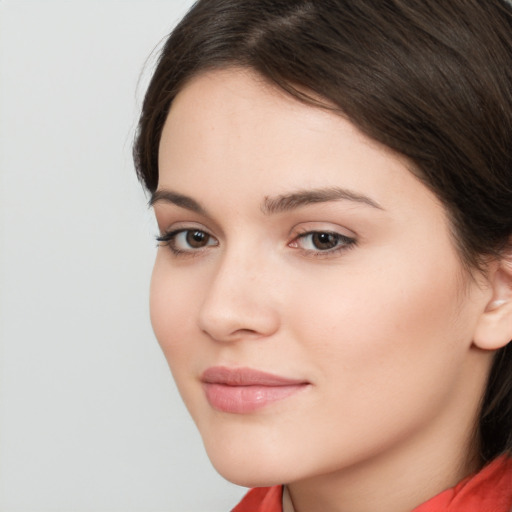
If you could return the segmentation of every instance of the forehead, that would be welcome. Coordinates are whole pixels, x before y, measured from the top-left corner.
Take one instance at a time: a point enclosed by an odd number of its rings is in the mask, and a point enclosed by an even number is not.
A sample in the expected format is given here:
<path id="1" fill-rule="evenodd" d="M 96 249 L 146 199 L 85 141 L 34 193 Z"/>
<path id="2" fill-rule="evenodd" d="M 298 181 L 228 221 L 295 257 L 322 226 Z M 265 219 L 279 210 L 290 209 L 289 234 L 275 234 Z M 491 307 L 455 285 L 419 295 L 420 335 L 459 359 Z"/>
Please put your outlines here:
<path id="1" fill-rule="evenodd" d="M 305 138 L 310 142 L 331 132 L 334 125 L 356 134 L 354 127 L 331 113 L 301 102 L 276 86 L 269 84 L 264 78 L 248 69 L 232 68 L 202 73 L 191 80 L 176 97 L 171 107 L 162 138 L 163 143 L 167 132 L 193 140 L 196 148 L 198 143 L 209 143 L 213 145 L 203 149 L 213 150 L 230 146 L 234 149 L 247 142 L 250 146 L 259 143 L 265 143 L 264 151 L 260 151 L 262 158 L 271 151 L 280 147 L 300 146 Z M 231 137 L 226 140 L 227 133 Z"/>
<path id="2" fill-rule="evenodd" d="M 393 210 L 408 209 L 424 204 L 429 208 L 442 209 L 438 200 L 410 171 L 408 160 L 366 136 L 347 120 L 336 113 L 300 102 L 251 71 L 243 69 L 228 69 L 208 72 L 193 78 L 175 98 L 163 129 L 159 151 L 160 188 L 169 188 L 189 196 L 199 195 L 209 201 L 228 194 L 255 198 L 254 203 L 260 204 L 264 197 L 287 193 L 292 189 L 342 187 L 374 198 L 375 202 Z"/>

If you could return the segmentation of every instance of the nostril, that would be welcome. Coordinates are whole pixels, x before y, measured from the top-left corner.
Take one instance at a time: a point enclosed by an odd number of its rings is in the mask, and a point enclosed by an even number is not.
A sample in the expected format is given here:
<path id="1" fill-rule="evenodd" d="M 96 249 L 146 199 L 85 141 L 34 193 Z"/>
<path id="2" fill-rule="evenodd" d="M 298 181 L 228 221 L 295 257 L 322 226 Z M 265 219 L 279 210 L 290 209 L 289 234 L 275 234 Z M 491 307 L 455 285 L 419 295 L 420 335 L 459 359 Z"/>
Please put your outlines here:
<path id="1" fill-rule="evenodd" d="M 251 339 L 255 339 L 267 336 L 267 334 L 261 333 L 254 329 L 245 328 L 235 329 L 231 331 L 227 330 L 224 330 L 219 326 L 212 328 L 203 328 L 202 331 L 209 337 L 213 340 L 219 342 L 227 342 L 227 343 L 241 340 L 245 339 L 247 340 Z"/>

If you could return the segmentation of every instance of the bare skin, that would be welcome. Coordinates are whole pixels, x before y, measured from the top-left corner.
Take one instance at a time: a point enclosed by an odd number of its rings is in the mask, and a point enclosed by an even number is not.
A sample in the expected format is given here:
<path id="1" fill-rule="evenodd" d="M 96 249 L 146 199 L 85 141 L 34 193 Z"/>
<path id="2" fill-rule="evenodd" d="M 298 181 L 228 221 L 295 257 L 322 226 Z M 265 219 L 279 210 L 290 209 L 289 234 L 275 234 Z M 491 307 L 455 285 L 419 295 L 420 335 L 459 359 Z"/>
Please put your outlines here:
<path id="1" fill-rule="evenodd" d="M 496 343 L 487 343 L 489 327 L 483 322 L 496 295 L 497 269 L 491 267 L 487 276 L 467 275 L 453 242 L 446 213 L 436 197 L 408 171 L 408 162 L 367 138 L 340 116 L 298 103 L 245 70 L 227 70 L 207 73 L 192 80 L 176 98 L 162 133 L 159 159 L 160 179 L 154 207 L 163 241 L 159 248 L 151 286 L 151 312 L 153 326 L 184 400 L 197 425 L 212 463 L 226 479 L 245 486 L 265 486 L 286 483 L 296 512 L 407 512 L 475 470 L 474 425 Z M 305 386 L 290 396 L 248 413 L 225 412 L 210 404 L 201 377 L 209 367 L 250 368 L 302 382 Z"/>

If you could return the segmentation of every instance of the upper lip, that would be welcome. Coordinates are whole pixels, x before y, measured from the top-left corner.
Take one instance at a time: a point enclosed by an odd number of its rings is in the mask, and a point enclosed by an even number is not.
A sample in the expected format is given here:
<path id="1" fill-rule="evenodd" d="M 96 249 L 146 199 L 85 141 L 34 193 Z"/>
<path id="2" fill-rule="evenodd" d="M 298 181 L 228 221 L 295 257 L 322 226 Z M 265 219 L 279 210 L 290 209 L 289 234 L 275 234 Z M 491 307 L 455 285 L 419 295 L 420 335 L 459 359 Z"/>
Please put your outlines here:
<path id="1" fill-rule="evenodd" d="M 207 368 L 203 373 L 201 379 L 203 383 L 212 384 L 220 384 L 232 386 L 249 386 L 253 385 L 268 386 L 289 386 L 294 385 L 307 384 L 308 382 L 302 379 L 294 379 L 281 376 L 262 371 L 249 368 L 231 368 L 220 366 Z"/>

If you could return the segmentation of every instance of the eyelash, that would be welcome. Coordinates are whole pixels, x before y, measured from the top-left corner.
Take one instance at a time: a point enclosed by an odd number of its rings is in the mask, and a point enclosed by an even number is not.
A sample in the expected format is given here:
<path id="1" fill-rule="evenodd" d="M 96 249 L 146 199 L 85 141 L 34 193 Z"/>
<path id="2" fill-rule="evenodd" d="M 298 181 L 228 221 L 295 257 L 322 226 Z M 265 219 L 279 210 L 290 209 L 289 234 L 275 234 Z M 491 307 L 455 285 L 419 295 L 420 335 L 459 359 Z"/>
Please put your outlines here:
<path id="1" fill-rule="evenodd" d="M 176 245 L 176 239 L 181 234 L 200 233 L 206 235 L 210 241 L 210 239 L 215 240 L 213 236 L 201 229 L 187 228 L 182 228 L 170 231 L 156 237 L 158 245 L 170 247 L 169 248 L 174 256 L 191 256 L 198 255 L 211 244 L 201 248 L 179 249 Z M 217 243 L 212 245 L 218 245 L 218 241 Z"/>
<path id="2" fill-rule="evenodd" d="M 333 231 L 310 230 L 299 234 L 288 244 L 289 247 L 296 248 L 308 256 L 313 257 L 327 257 L 334 256 L 355 246 L 357 243 L 356 239 L 341 234 Z M 201 229 L 182 228 L 170 231 L 156 237 L 156 239 L 159 245 L 169 247 L 173 255 L 177 257 L 195 256 L 200 254 L 209 247 L 218 246 L 218 241 L 206 231 Z M 177 237 L 182 234 L 187 235 L 193 233 L 208 236 L 208 242 L 215 239 L 215 243 L 206 245 L 202 247 L 183 249 L 178 248 L 176 244 Z M 316 235 L 326 235 L 334 238 L 335 246 L 331 248 L 323 250 L 319 249 L 305 249 L 299 246 L 299 240 L 303 240 Z"/>
<path id="3" fill-rule="evenodd" d="M 326 235 L 334 238 L 336 245 L 329 249 L 324 250 L 316 249 L 306 249 L 298 247 L 302 252 L 309 256 L 316 257 L 325 257 L 323 258 L 334 256 L 349 249 L 354 247 L 357 243 L 356 239 L 346 236 L 334 231 L 308 230 L 296 236 L 292 242 L 290 242 L 289 246 L 293 246 L 293 244 L 297 244 L 298 240 L 303 240 L 309 237 L 313 237 L 316 235 Z"/>

